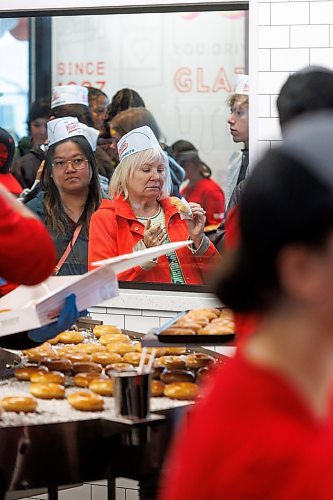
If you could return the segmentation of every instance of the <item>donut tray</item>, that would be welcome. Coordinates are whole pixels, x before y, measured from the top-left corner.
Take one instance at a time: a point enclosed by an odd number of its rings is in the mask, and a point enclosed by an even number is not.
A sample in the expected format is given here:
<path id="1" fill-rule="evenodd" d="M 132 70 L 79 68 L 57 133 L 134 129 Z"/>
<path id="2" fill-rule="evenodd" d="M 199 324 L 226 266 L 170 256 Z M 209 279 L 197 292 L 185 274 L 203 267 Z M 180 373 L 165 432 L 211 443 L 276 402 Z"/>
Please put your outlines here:
<path id="1" fill-rule="evenodd" d="M 204 335 L 200 334 L 192 335 L 171 335 L 163 334 L 164 330 L 169 328 L 180 318 L 185 315 L 189 311 L 183 311 L 162 326 L 157 328 L 151 328 L 142 340 L 142 346 L 153 347 L 163 347 L 163 345 L 168 344 L 168 346 L 177 346 L 181 345 L 186 347 L 207 345 L 207 346 L 230 345 L 234 345 L 236 334 L 218 334 Z"/>

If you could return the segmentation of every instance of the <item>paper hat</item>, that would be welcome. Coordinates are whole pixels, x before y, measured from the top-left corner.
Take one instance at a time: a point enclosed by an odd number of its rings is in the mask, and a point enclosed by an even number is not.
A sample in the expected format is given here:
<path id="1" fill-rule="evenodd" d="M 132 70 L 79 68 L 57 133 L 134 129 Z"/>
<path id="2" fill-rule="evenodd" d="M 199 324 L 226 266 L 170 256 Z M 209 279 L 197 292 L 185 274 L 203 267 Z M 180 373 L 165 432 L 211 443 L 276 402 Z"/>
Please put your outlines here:
<path id="1" fill-rule="evenodd" d="M 144 126 L 132 130 L 120 139 L 117 145 L 119 158 L 120 163 L 126 157 L 139 152 L 150 149 L 155 148 L 162 150 L 159 143 L 150 127 Z"/>
<path id="2" fill-rule="evenodd" d="M 53 91 L 51 103 L 51 109 L 61 105 L 72 104 L 82 104 L 86 106 L 90 105 L 89 104 L 88 99 L 88 90 L 86 87 L 75 85 L 66 85 L 62 86 L 57 86 L 53 88 Z"/>
<path id="3" fill-rule="evenodd" d="M 99 134 L 98 130 L 80 123 L 76 117 L 66 117 L 50 120 L 47 124 L 48 144 L 49 146 L 65 139 L 68 139 L 75 136 L 83 136 L 87 139 L 93 151 L 97 150 L 96 149 L 97 141 Z"/>
<path id="4" fill-rule="evenodd" d="M 244 74 L 239 74 L 238 76 L 237 74 L 237 79 L 234 93 L 237 94 L 249 95 L 249 76 Z"/>

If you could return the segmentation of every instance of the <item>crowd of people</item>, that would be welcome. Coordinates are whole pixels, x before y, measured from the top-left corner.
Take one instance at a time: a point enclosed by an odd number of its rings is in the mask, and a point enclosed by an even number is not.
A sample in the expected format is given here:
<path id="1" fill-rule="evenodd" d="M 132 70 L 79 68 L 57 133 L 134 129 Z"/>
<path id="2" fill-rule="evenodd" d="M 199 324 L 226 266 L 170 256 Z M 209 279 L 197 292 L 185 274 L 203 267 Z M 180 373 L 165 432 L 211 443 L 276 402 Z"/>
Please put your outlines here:
<path id="1" fill-rule="evenodd" d="M 39 99 L 31 104 L 27 122 L 28 134 L 15 144 L 8 132 L 1 129 L 0 145 L 5 153 L 1 157 L 0 182 L 33 211 L 46 226 L 56 247 L 57 266 L 54 272 L 60 275 L 81 274 L 86 272 L 91 262 L 160 244 L 188 239 L 192 241 L 186 249 L 179 250 L 141 268 L 124 273 L 119 277 L 125 281 L 162 282 L 180 284 L 202 284 L 219 257 L 213 242 L 219 226 L 224 224 L 226 199 L 223 189 L 212 178 L 212 170 L 200 157 L 197 148 L 187 140 L 181 139 L 170 145 L 166 145 L 156 119 L 139 94 L 133 89 L 122 88 L 110 99 L 104 92 L 96 88 L 68 85 L 53 87 L 52 96 Z M 231 158 L 229 170 L 234 178 L 231 183 L 234 187 L 244 179 L 248 162 L 248 94 L 248 76 L 240 75 L 235 92 L 226 105 L 230 105 L 229 125 L 232 138 L 236 143 L 244 143 L 244 151 Z M 185 199 L 189 204 L 193 216 L 185 222 L 172 202 L 172 197 Z M 135 146 L 131 157 L 122 158 L 124 140 L 135 136 Z M 145 130 L 146 134 L 129 135 L 134 131 Z M 161 231 L 164 239 L 155 238 Z"/>

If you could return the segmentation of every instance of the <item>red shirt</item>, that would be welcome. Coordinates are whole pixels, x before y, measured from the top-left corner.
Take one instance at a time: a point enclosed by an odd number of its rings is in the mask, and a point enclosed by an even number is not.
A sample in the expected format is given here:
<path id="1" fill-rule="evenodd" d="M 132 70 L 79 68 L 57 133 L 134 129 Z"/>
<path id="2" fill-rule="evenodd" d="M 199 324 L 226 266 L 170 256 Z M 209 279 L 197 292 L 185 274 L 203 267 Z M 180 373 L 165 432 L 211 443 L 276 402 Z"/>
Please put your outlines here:
<path id="1" fill-rule="evenodd" d="M 0 286 L 0 295 L 3 295 L 15 287 L 14 283 L 28 285 L 34 285 L 44 280 L 51 275 L 56 263 L 56 257 L 53 243 L 44 225 L 38 219 L 23 217 L 18 213 L 0 196 L 0 278 L 12 283 L 10 283 Z"/>
<path id="2" fill-rule="evenodd" d="M 143 238 L 144 226 L 136 218 L 129 203 L 122 196 L 114 200 L 103 200 L 99 209 L 92 215 L 90 224 L 89 237 L 88 263 L 90 267 L 92 262 L 132 252 L 134 247 Z M 215 260 L 219 258 L 219 254 L 211 242 L 209 247 L 204 255 L 200 256 L 193 254 L 187 246 L 176 251 L 187 284 L 202 284 L 204 279 Z M 166 256 L 158 257 L 158 263 L 151 269 L 147 271 L 138 266 L 122 273 L 118 276 L 120 280 L 144 282 L 156 282 L 171 283 L 170 267 Z M 189 235 L 186 222 L 180 218 L 176 208 L 171 204 L 170 199 L 166 198 L 160 202 L 165 215 L 165 221 L 169 238 L 171 242 L 188 240 Z"/>
<path id="3" fill-rule="evenodd" d="M 239 205 L 236 205 L 230 209 L 227 215 L 225 227 L 225 248 L 227 252 L 234 249 L 240 244 L 239 215 Z M 235 330 L 237 333 L 238 342 L 248 335 L 253 333 L 256 329 L 260 320 L 260 315 L 253 313 L 242 314 L 240 313 L 235 313 L 234 317 L 235 321 Z"/>
<path id="4" fill-rule="evenodd" d="M 333 494 L 333 414 L 324 422 L 319 422 L 312 414 L 300 395 L 278 374 L 249 363 L 238 354 L 235 359 L 231 359 L 228 364 L 218 368 L 206 385 L 205 397 L 191 408 L 174 442 L 172 451 L 165 469 L 166 474 L 163 483 L 161 500 L 218 500 L 222 499 L 241 500 L 332 500 Z"/>
<path id="5" fill-rule="evenodd" d="M 181 195 L 188 201 L 200 204 L 206 212 L 206 225 L 218 225 L 224 220 L 225 202 L 225 196 L 220 186 L 211 178 L 203 178 L 193 186 L 186 187 L 181 190 Z"/>

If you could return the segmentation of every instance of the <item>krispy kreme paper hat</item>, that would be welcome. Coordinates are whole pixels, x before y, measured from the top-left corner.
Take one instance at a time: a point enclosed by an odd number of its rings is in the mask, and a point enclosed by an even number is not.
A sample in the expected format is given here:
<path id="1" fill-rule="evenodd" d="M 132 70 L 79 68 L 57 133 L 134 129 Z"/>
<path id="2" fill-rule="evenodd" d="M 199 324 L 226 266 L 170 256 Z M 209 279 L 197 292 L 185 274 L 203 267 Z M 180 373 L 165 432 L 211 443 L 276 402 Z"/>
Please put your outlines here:
<path id="1" fill-rule="evenodd" d="M 239 74 L 238 76 L 237 74 L 237 79 L 236 83 L 235 92 L 233 93 L 238 94 L 249 95 L 249 76 L 244 74 Z"/>
<path id="2" fill-rule="evenodd" d="M 48 145 L 50 146 L 58 142 L 72 137 L 81 135 L 85 137 L 89 143 L 93 151 L 97 150 L 96 149 L 97 141 L 99 134 L 98 130 L 80 123 L 76 117 L 65 117 L 51 120 L 47 123 Z"/>
<path id="3" fill-rule="evenodd" d="M 143 126 L 132 130 L 120 139 L 117 145 L 119 158 L 120 163 L 126 157 L 136 153 L 142 151 L 154 148 L 158 148 L 162 151 L 160 145 L 151 128 L 147 126 Z"/>
<path id="4" fill-rule="evenodd" d="M 72 104 L 82 104 L 86 106 L 90 105 L 89 104 L 88 99 L 88 89 L 85 87 L 76 85 L 71 85 L 57 86 L 53 88 L 51 103 L 51 109 L 61 105 Z"/>

